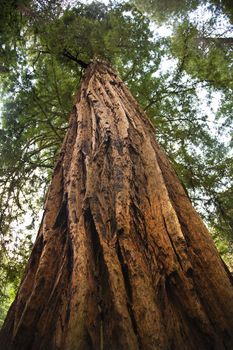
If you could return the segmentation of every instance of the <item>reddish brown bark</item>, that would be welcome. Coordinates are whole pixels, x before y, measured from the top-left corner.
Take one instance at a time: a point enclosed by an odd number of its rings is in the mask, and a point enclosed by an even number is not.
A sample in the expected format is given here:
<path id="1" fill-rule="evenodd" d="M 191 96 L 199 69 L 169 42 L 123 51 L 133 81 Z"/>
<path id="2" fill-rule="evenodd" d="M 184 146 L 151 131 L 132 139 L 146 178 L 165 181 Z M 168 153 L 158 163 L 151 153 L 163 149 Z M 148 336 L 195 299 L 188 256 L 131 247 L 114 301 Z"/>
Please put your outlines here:
<path id="1" fill-rule="evenodd" d="M 154 129 L 125 86 L 108 65 L 95 61 L 86 70 L 78 100 L 71 118 L 70 125 L 55 169 L 45 205 L 44 217 L 22 282 L 15 300 L 8 314 L 0 336 L 3 350 L 52 349 L 82 350 L 89 349 L 101 350 L 172 349 L 181 350 L 232 349 L 233 331 L 233 291 L 231 277 L 220 258 L 206 228 L 193 208 L 168 159 L 156 142 Z"/>

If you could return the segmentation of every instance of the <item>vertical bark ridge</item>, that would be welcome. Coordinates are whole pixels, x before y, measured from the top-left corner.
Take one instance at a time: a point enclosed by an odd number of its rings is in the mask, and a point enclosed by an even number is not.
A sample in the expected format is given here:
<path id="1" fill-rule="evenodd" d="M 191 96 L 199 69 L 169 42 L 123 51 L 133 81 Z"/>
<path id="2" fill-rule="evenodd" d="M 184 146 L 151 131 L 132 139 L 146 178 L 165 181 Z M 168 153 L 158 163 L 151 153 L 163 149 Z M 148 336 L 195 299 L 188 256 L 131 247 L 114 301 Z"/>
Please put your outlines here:
<path id="1" fill-rule="evenodd" d="M 78 350 L 92 349 L 99 350 L 137 349 L 184 350 L 231 349 L 233 322 L 233 291 L 229 273 L 223 265 L 206 228 L 193 208 L 168 159 L 155 140 L 153 127 L 124 84 L 107 64 L 96 61 L 87 68 L 48 192 L 43 219 L 27 268 L 15 301 L 9 312 L 0 335 L 4 349 L 19 350 L 55 349 Z"/>

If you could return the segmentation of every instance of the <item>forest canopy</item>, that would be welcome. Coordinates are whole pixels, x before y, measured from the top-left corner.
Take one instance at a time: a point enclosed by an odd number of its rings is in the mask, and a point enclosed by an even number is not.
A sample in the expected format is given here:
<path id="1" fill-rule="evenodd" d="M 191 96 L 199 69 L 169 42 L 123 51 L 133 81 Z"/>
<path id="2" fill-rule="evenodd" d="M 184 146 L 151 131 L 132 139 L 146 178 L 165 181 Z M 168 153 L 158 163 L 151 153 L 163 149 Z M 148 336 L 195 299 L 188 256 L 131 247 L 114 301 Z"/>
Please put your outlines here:
<path id="1" fill-rule="evenodd" d="M 231 1 L 184 1 L 121 1 L 97 2 L 50 0 L 2 0 L 0 20 L 0 75 L 1 83 L 0 170 L 0 317 L 2 322 L 7 309 L 14 296 L 34 240 L 46 192 L 68 123 L 84 69 L 89 62 L 95 58 L 106 60 L 112 64 L 150 118 L 156 129 L 156 136 L 169 157 L 193 204 L 203 217 L 225 262 L 233 270 L 232 253 L 233 228 L 232 185 L 233 166 L 232 159 L 232 100 L 233 10 Z"/>

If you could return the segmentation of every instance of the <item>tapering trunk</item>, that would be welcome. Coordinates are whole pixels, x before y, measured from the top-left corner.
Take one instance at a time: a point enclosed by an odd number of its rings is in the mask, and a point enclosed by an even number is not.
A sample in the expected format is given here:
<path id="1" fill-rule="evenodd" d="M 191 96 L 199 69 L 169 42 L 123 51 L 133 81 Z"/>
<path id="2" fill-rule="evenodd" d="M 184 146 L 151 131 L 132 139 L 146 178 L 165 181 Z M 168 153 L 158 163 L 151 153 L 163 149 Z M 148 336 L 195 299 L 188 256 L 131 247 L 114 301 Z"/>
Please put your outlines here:
<path id="1" fill-rule="evenodd" d="M 45 205 L 44 217 L 22 282 L 15 300 L 8 314 L 0 336 L 2 349 L 25 350 L 31 349 L 100 350 L 172 349 L 181 350 L 232 349 L 233 335 L 233 289 L 230 275 L 220 258 L 206 228 L 193 208 L 168 159 L 155 140 L 155 130 L 123 83 L 108 65 L 100 62 L 93 62 L 86 70 L 79 95 L 53 176 Z"/>

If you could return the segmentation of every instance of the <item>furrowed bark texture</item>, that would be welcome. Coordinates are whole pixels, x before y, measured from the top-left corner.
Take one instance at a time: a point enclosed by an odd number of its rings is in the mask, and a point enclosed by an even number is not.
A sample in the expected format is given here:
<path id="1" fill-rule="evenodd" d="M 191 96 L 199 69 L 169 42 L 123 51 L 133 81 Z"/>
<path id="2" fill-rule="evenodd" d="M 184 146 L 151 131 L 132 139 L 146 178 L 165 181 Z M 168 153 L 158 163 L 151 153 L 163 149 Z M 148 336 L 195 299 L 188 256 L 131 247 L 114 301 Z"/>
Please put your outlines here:
<path id="1" fill-rule="evenodd" d="M 168 159 L 156 142 L 154 129 L 125 86 L 108 65 L 95 61 L 86 70 L 78 100 L 71 118 L 69 128 L 55 169 L 45 205 L 44 217 L 22 282 L 15 301 L 10 309 L 1 333 L 1 349 L 7 350 L 50 349 L 83 350 L 90 349 L 101 350 L 172 349 L 181 350 L 232 349 L 233 333 L 233 289 L 230 275 L 220 258 L 206 228 L 193 208 Z"/>

